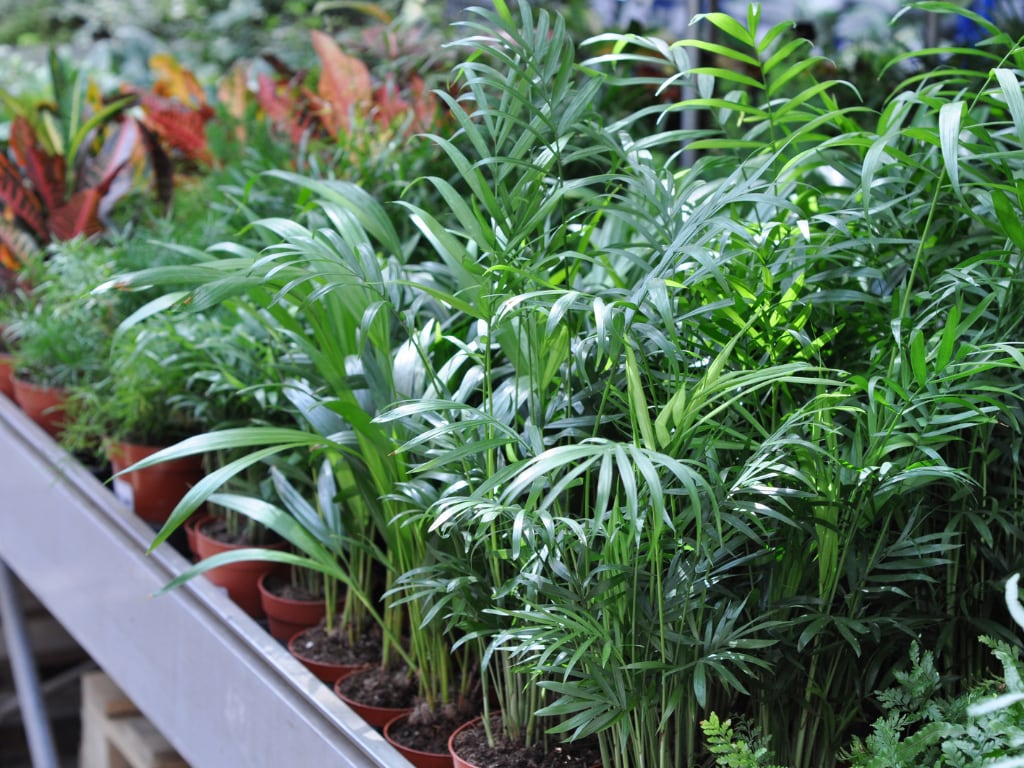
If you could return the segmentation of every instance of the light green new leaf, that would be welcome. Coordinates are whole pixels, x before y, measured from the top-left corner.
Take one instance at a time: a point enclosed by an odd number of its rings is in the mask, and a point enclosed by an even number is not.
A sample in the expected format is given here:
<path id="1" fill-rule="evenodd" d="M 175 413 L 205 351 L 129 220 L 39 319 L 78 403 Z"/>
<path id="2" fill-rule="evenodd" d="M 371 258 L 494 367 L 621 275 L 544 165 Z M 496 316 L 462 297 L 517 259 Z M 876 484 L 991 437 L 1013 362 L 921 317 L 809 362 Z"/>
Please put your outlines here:
<path id="1" fill-rule="evenodd" d="M 966 205 L 960 185 L 959 174 L 959 138 L 965 106 L 964 102 L 956 101 L 941 105 L 939 117 L 939 132 L 940 144 L 945 170 L 955 194 Z"/>
<path id="2" fill-rule="evenodd" d="M 753 49 L 756 45 L 756 41 L 750 31 L 732 17 L 725 13 L 717 12 L 712 13 L 699 14 L 692 19 L 691 24 L 692 25 L 705 20 L 742 43 Z"/>
<path id="3" fill-rule="evenodd" d="M 650 450 L 655 450 L 658 446 L 658 442 L 655 438 L 649 412 L 649 407 L 640 378 L 636 359 L 633 349 L 629 346 L 625 346 L 627 384 L 632 413 L 640 432 L 644 447 Z"/>
<path id="4" fill-rule="evenodd" d="M 756 59 L 749 55 L 741 53 L 730 47 L 698 39 L 685 39 L 673 43 L 673 47 L 691 47 L 706 51 L 713 54 L 722 56 L 752 67 L 758 67 L 759 63 Z"/>
<path id="5" fill-rule="evenodd" d="M 713 77 L 719 80 L 735 83 L 742 86 L 751 88 L 762 89 L 762 83 L 758 80 L 744 73 L 730 69 L 721 67 L 694 67 L 687 73 L 692 75 Z"/>
<path id="6" fill-rule="evenodd" d="M 1024 96 L 1021 85 L 1013 71 L 1003 68 L 996 68 L 993 70 L 1005 99 L 1017 132 L 1018 140 L 1024 145 Z"/>
<path id="7" fill-rule="evenodd" d="M 773 55 L 764 65 L 765 74 L 772 73 L 768 90 L 769 97 L 773 97 L 787 82 L 818 65 L 821 60 L 817 57 L 802 58 L 794 62 L 781 74 L 777 75 L 773 73 L 775 67 L 785 62 L 791 56 L 802 47 L 810 45 L 808 41 L 801 39 L 797 39 L 789 42 Z"/>

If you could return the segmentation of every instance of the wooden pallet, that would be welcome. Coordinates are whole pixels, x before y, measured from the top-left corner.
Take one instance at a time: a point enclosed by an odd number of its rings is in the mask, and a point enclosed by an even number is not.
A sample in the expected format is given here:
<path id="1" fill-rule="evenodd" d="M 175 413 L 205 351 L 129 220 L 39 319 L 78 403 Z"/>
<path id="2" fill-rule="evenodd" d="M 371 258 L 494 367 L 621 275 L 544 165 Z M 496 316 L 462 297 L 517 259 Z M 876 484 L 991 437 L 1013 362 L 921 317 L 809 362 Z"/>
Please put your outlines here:
<path id="1" fill-rule="evenodd" d="M 79 760 L 79 768 L 189 768 L 188 764 L 178 755 L 170 744 L 104 672 L 91 672 L 82 677 L 82 701 L 81 714 L 82 736 Z"/>

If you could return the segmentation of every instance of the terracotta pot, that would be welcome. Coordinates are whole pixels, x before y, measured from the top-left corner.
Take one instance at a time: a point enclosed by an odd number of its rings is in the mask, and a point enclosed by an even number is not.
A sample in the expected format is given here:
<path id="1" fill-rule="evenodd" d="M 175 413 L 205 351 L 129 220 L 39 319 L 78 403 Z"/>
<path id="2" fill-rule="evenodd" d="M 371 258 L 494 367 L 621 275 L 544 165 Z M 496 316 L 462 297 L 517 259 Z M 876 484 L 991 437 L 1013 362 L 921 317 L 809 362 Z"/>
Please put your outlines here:
<path id="1" fill-rule="evenodd" d="M 390 721 L 401 715 L 405 715 L 412 711 L 413 707 L 385 707 L 366 704 L 350 697 L 341 692 L 339 688 L 342 682 L 352 676 L 369 670 L 360 670 L 342 675 L 334 684 L 335 693 L 366 722 L 375 728 L 381 729 Z"/>
<path id="2" fill-rule="evenodd" d="M 0 353 L 0 393 L 13 400 L 14 399 L 13 368 L 13 358 L 11 354 L 7 353 Z"/>
<path id="3" fill-rule="evenodd" d="M 270 634 L 278 640 L 285 642 L 302 631 L 315 625 L 323 619 L 326 612 L 324 599 L 320 598 L 313 600 L 298 600 L 281 597 L 268 590 L 265 583 L 275 572 L 268 572 L 260 577 L 258 584 L 262 608 L 267 618 Z"/>
<path id="4" fill-rule="evenodd" d="M 458 727 L 451 735 L 448 743 L 450 755 L 451 755 L 453 768 L 480 768 L 473 763 L 468 762 L 459 757 L 455 745 L 456 739 L 464 732 L 473 729 L 482 722 L 482 717 L 478 717 Z"/>
<path id="5" fill-rule="evenodd" d="M 39 386 L 18 377 L 14 377 L 13 382 L 15 400 L 27 415 L 55 439 L 59 439 L 61 433 L 64 416 L 64 403 L 67 397 L 62 389 Z"/>
<path id="6" fill-rule="evenodd" d="M 342 664 L 325 662 L 304 656 L 301 649 L 304 635 L 309 628 L 305 628 L 294 634 L 288 641 L 287 647 L 290 653 L 313 673 L 318 679 L 332 686 L 341 677 L 352 672 L 366 668 L 368 665 L 364 663 L 356 664 Z"/>
<path id="7" fill-rule="evenodd" d="M 205 518 L 205 516 L 193 515 L 184 523 L 183 527 L 185 531 L 186 539 L 188 548 L 195 560 L 199 559 L 198 551 L 198 547 L 196 539 L 196 528 L 199 522 Z"/>
<path id="8" fill-rule="evenodd" d="M 131 488 L 131 506 L 136 515 L 149 522 L 160 524 L 166 521 L 173 509 L 189 489 L 203 478 L 202 456 L 191 456 L 160 463 L 151 467 L 130 472 L 122 476 Z M 118 441 L 109 451 L 112 466 L 125 469 L 162 449 L 158 446 L 148 446 Z"/>
<path id="9" fill-rule="evenodd" d="M 275 563 L 256 561 L 247 561 L 220 566 L 203 574 L 213 583 L 226 588 L 231 599 L 253 618 L 263 618 L 258 583 L 260 577 L 274 568 Z M 196 555 L 201 560 L 222 552 L 248 548 L 249 545 L 239 545 L 223 543 L 207 535 L 203 529 L 204 525 L 215 518 L 208 516 L 197 522 L 195 530 Z M 266 546 L 276 549 L 284 549 L 284 542 Z"/>
<path id="10" fill-rule="evenodd" d="M 390 735 L 393 728 L 404 720 L 409 715 L 401 715 L 389 721 L 384 727 L 383 734 L 385 740 L 389 743 L 412 764 L 418 768 L 453 768 L 453 759 L 450 753 L 436 753 L 426 752 L 411 748 L 395 741 Z"/>
<path id="11" fill-rule="evenodd" d="M 456 741 L 460 735 L 481 725 L 483 717 L 477 717 L 458 727 L 452 734 L 448 741 L 449 750 L 453 763 L 453 768 L 482 768 L 484 767 L 468 761 L 459 756 L 456 746 Z M 590 768 L 601 768 L 601 764 L 599 763 Z"/>

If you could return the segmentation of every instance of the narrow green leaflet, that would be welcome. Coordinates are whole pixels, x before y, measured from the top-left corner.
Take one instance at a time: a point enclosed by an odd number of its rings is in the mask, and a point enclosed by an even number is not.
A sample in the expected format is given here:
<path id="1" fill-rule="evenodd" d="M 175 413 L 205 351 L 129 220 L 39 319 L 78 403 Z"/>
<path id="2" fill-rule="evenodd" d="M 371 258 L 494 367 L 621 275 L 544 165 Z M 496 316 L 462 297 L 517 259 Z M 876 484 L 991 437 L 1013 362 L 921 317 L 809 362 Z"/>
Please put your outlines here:
<path id="1" fill-rule="evenodd" d="M 960 185 L 959 151 L 960 143 L 959 137 L 966 104 L 960 101 L 943 104 L 939 114 L 939 136 L 942 155 L 945 170 L 950 183 L 957 197 L 966 204 Z"/>

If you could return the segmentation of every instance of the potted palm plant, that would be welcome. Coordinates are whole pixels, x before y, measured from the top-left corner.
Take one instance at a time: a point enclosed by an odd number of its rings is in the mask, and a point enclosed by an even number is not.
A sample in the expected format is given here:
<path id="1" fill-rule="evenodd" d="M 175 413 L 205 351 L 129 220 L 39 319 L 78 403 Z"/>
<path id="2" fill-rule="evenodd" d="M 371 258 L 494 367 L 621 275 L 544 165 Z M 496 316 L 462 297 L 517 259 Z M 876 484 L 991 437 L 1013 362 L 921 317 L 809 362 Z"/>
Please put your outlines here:
<path id="1" fill-rule="evenodd" d="M 222 258 L 190 271 L 199 288 L 190 306 L 201 307 L 206 296 L 222 297 L 244 291 L 263 306 L 260 316 L 281 329 L 292 345 L 289 353 L 309 359 L 304 384 L 297 381 L 285 387 L 307 429 L 247 426 L 196 436 L 143 462 L 142 467 L 166 459 L 227 448 L 250 450 L 210 475 L 188 494 L 157 537 L 159 542 L 207 498 L 244 513 L 266 514 L 268 507 L 235 501 L 225 505 L 224 494 L 211 495 L 228 479 L 274 455 L 311 447 L 329 451 L 337 492 L 345 511 L 346 549 L 332 553 L 307 532 L 302 536 L 300 552 L 311 546 L 316 555 L 300 561 L 342 581 L 346 593 L 337 630 L 356 638 L 370 626 L 377 627 L 382 639 L 381 666 L 405 663 L 418 685 L 433 686 L 431 700 L 442 704 L 460 695 L 451 675 L 426 676 L 421 669 L 444 673 L 453 664 L 447 642 L 429 638 L 438 631 L 426 623 L 416 604 L 389 594 L 396 568 L 422 562 L 427 527 L 409 524 L 399 515 L 403 504 L 392 495 L 404 476 L 404 461 L 393 452 L 392 425 L 374 423 L 371 416 L 384 406 L 425 386 L 417 343 L 395 344 L 401 312 L 411 296 L 400 286 L 406 272 L 418 268 L 396 261 L 406 252 L 382 207 L 351 184 L 314 182 L 294 176 L 281 176 L 315 191 L 328 220 L 338 236 L 322 239 L 319 233 L 282 220 L 259 221 L 256 226 L 279 239 L 264 255 L 233 244 L 230 249 L 234 261 Z M 125 279 L 142 284 L 181 280 L 184 270 L 150 270 Z M 364 259 L 370 230 L 392 255 L 381 261 Z M 294 562 L 281 554 L 248 552 L 237 557 L 255 556 L 271 562 Z M 421 300 L 413 306 L 425 313 L 444 312 L 439 304 Z M 384 572 L 382 583 L 374 585 L 376 572 Z M 430 334 L 425 332 L 419 341 L 429 344 Z M 409 636 L 409 651 L 403 645 L 403 637 Z M 376 602 L 385 593 L 383 608 Z M 344 556 L 344 570 L 336 561 Z"/>
<path id="2" fill-rule="evenodd" d="M 322 465 L 317 484 L 318 505 L 311 505 L 276 467 L 270 469 L 273 484 L 285 507 L 281 507 L 257 497 L 235 493 L 214 493 L 208 496 L 210 502 L 244 516 L 278 535 L 289 544 L 291 550 L 259 548 L 237 548 L 202 559 L 167 585 L 165 591 L 173 588 L 199 574 L 236 563 L 258 563 L 270 566 L 277 564 L 320 574 L 322 586 L 320 633 L 342 637 L 344 614 L 334 614 L 340 603 L 338 585 L 344 585 L 344 602 L 359 601 L 365 614 L 383 630 L 387 628 L 369 592 L 354 580 L 349 555 L 353 548 L 345 532 L 341 511 L 333 490 L 333 469 L 329 460 Z M 303 629 L 291 635 L 288 645 L 293 654 L 325 682 L 332 684 L 345 672 L 374 661 L 373 657 L 352 663 L 333 663 L 318 650 L 308 651 L 313 643 L 306 638 L 307 630 Z M 166 451 L 170 454 L 187 446 L 188 441 Z M 349 644 L 352 651 L 357 651 L 359 637 Z M 207 435 L 192 439 L 199 443 Z M 162 537 L 170 534 L 165 526 Z"/>
<path id="3" fill-rule="evenodd" d="M 200 429 L 205 409 L 201 390 L 194 377 L 198 363 L 196 351 L 202 333 L 212 325 L 200 317 L 191 322 L 172 322 L 159 317 L 121 328 L 112 343 L 109 353 L 112 363 L 102 378 L 74 386 L 70 392 L 73 418 L 66 429 L 72 446 L 102 442 L 116 472 Z M 155 524 L 164 520 L 176 502 L 202 475 L 202 463 L 195 459 L 166 465 L 155 471 L 129 473 L 119 477 L 129 486 L 131 506 L 140 517 Z"/>
<path id="4" fill-rule="evenodd" d="M 284 576 L 278 571 L 271 571 L 260 578 L 259 587 L 264 612 L 267 616 L 269 632 L 277 639 L 286 643 L 302 631 L 323 622 L 328 630 L 338 609 L 338 585 L 336 581 L 315 570 L 290 566 Z M 345 539 L 332 472 L 329 463 L 322 466 L 315 482 L 315 506 L 305 499 L 278 467 L 271 468 L 271 476 L 278 497 L 288 512 L 308 529 L 317 531 L 321 541 L 340 547 Z"/>
<path id="5" fill-rule="evenodd" d="M 448 102 L 460 135 L 433 139 L 453 166 L 416 183 L 400 206 L 387 210 L 357 186 L 277 173 L 303 192 L 299 216 L 259 220 L 247 233 L 172 268 L 149 270 L 118 283 L 186 287 L 190 317 L 208 319 L 215 306 L 245 307 L 274 342 L 264 345 L 273 367 L 295 364 L 278 395 L 288 400 L 299 426 L 259 423 L 242 413 L 138 463 L 136 471 L 184 456 L 224 456 L 184 497 L 156 537 L 160 542 L 204 502 L 272 528 L 295 551 L 242 550 L 215 556 L 173 582 L 241 560 L 312 569 L 347 593 L 341 618 L 325 634 L 380 634 L 380 669 L 407 666 L 427 709 L 454 705 L 465 688 L 452 680 L 478 666 L 488 715 L 480 723 L 482 761 L 506 743 L 538 749 L 596 737 L 605 767 L 696 765 L 703 757 L 697 721 L 708 708 L 745 712 L 794 768 L 835 764 L 837 746 L 905 641 L 922 632 L 969 663 L 972 649 L 956 640 L 970 621 L 992 626 L 984 595 L 1020 549 L 1016 497 L 1022 429 L 1021 334 L 1022 193 L 1016 188 L 1024 107 L 1018 73 L 993 53 L 991 74 L 928 74 L 861 126 L 836 101 L 783 27 L 760 32 L 756 7 L 744 23 L 712 13 L 719 40 L 678 45 L 632 35 L 600 37 L 601 52 L 579 69 L 559 23 L 520 4 L 518 20 L 502 2 L 476 26 L 469 60 L 457 71 L 467 90 Z M 699 97 L 606 122 L 594 98 L 639 82 L 659 87 L 687 81 Z M 193 382 L 272 393 L 259 373 L 228 383 L 234 353 L 225 347 L 222 366 L 184 364 Z M 652 132 L 648 121 L 711 107 L 699 132 Z M 597 75 L 598 67 L 660 67 L 666 77 Z M 691 48 L 733 61 L 693 68 Z M 705 156 L 680 166 L 679 141 Z M 394 210 L 420 237 L 399 238 Z M 452 640 L 469 657 L 460 670 L 447 646 Z"/>

